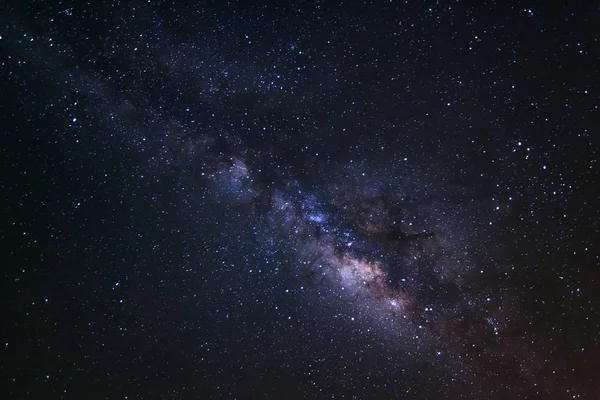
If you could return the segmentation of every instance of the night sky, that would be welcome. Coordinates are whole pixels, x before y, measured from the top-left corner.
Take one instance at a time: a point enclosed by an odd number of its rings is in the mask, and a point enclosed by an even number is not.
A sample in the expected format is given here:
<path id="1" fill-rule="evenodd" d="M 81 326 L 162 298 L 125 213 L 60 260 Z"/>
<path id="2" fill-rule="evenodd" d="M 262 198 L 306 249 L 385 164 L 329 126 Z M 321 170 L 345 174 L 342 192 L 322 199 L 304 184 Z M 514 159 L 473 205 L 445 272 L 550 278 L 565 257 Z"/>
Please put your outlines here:
<path id="1" fill-rule="evenodd" d="M 323 1 L 236 2 L 126 1 L 8 1 L 0 4 L 0 248 L 1 252 L 0 397 L 6 399 L 600 399 L 600 187 L 598 155 L 600 128 L 600 3 L 596 1 L 397 1 L 345 2 Z"/>

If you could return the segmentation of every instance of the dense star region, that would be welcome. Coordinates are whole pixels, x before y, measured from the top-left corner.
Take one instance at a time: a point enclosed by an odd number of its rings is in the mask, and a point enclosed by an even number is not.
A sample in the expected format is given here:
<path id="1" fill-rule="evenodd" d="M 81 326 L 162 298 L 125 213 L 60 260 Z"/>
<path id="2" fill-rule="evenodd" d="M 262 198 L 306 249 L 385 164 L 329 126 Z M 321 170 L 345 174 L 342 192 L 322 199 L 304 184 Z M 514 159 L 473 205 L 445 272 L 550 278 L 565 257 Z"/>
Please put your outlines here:
<path id="1" fill-rule="evenodd" d="M 599 2 L 484 1 L 264 2 L 171 2 L 152 0 L 92 2 L 8 2 L 0 6 L 1 142 L 1 191 L 2 305 L 0 379 L 5 399 L 598 399 L 600 393 L 600 309 L 598 135 L 600 128 L 600 6 Z"/>

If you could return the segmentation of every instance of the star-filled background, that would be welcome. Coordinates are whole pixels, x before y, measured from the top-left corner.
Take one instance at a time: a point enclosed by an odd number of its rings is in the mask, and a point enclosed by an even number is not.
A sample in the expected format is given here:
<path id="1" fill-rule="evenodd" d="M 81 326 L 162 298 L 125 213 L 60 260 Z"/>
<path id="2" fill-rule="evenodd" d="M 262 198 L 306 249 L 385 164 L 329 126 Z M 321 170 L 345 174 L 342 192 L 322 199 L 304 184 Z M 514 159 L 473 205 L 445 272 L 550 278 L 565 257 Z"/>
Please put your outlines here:
<path id="1" fill-rule="evenodd" d="M 600 3 L 592 1 L 374 1 L 366 3 L 322 1 L 270 2 L 123 1 L 100 2 L 42 1 L 7 2 L 0 5 L 0 155 L 2 307 L 0 369 L 2 399 L 598 399 L 600 395 L 600 309 L 598 136 L 600 128 Z"/>

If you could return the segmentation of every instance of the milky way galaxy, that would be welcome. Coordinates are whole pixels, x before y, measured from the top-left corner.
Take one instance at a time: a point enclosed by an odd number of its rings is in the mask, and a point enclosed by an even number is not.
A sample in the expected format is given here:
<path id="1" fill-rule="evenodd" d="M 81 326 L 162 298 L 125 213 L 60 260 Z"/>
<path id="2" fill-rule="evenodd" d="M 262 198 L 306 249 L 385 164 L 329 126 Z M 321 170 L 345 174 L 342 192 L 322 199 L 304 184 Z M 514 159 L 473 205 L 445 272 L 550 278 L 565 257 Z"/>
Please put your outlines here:
<path id="1" fill-rule="evenodd" d="M 257 210 L 256 202 L 270 204 L 259 211 L 269 216 L 267 231 L 273 241 L 290 244 L 298 258 L 310 260 L 299 269 L 308 271 L 320 278 L 307 283 L 317 283 L 347 303 L 346 312 L 362 314 L 374 324 L 383 324 L 386 329 L 398 332 L 398 343 L 405 343 L 407 328 L 417 329 L 449 346 L 473 329 L 496 330 L 489 327 L 491 319 L 497 327 L 505 314 L 513 311 L 509 301 L 490 305 L 493 289 L 478 286 L 484 266 L 472 257 L 476 250 L 468 232 L 472 218 L 477 217 L 477 211 L 466 208 L 452 212 L 455 201 L 449 196 L 456 196 L 439 184 L 433 189 L 429 183 L 418 181 L 415 173 L 403 168 L 383 174 L 369 173 L 369 178 L 353 166 L 348 167 L 343 178 L 335 171 L 330 178 L 323 177 L 324 184 L 303 190 L 297 182 L 286 182 L 284 190 L 272 190 L 255 183 L 259 181 L 238 158 L 231 165 L 215 175 L 229 175 L 228 181 L 235 192 L 250 192 L 256 195 L 247 199 L 245 206 Z M 397 180 L 389 178 L 396 173 L 411 183 L 405 188 L 396 185 Z M 247 181 L 248 187 L 240 187 L 240 177 Z M 420 185 L 427 186 L 427 197 L 421 198 L 424 192 Z M 463 327 L 458 322 L 470 319 Z M 495 265 L 495 273 L 503 267 Z M 323 191 L 322 197 L 314 194 Z"/>

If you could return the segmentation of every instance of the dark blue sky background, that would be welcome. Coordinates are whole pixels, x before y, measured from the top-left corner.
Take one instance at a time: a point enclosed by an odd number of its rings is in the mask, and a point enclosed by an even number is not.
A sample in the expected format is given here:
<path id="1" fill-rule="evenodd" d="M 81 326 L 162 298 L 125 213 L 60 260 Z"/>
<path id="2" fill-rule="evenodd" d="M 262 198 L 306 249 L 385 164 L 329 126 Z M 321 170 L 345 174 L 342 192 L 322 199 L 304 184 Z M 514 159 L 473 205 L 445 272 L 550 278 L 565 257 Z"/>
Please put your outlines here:
<path id="1" fill-rule="evenodd" d="M 300 398 L 399 399 L 595 399 L 599 394 L 598 233 L 598 131 L 600 127 L 600 11 L 598 2 L 395 1 L 262 3 L 232 2 L 7 2 L 0 13 L 0 192 L 5 203 L 0 215 L 2 305 L 0 378 L 6 399 Z"/>

